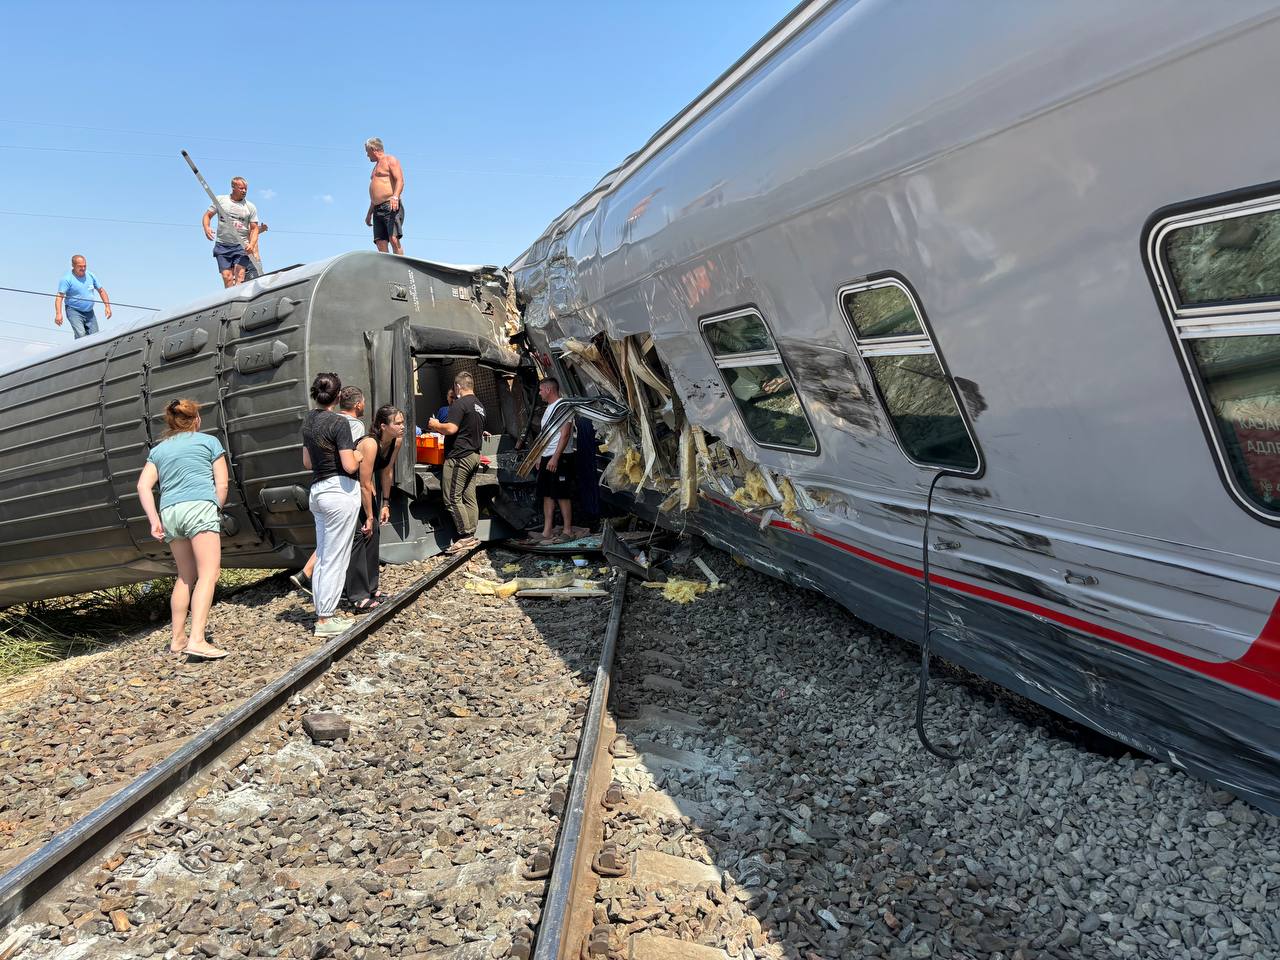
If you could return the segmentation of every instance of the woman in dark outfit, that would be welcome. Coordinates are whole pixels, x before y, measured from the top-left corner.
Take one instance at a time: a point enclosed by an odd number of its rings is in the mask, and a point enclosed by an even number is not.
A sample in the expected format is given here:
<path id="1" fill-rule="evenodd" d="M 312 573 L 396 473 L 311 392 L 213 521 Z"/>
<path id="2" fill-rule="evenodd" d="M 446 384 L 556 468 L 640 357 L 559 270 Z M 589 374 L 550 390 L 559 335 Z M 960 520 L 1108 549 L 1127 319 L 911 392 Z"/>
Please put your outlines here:
<path id="1" fill-rule="evenodd" d="M 368 610 L 379 606 L 379 598 L 383 595 L 378 588 L 379 570 L 380 527 L 389 521 L 389 499 L 395 460 L 400 448 L 405 428 L 405 414 L 389 403 L 377 409 L 371 431 L 357 443 L 357 450 L 362 456 L 358 475 L 360 487 L 361 509 L 354 534 L 351 556 L 347 570 L 345 592 L 348 600 L 361 610 Z"/>
<path id="2" fill-rule="evenodd" d="M 353 619 L 335 616 L 342 592 L 360 500 L 359 485 L 354 475 L 358 472 L 359 454 L 354 448 L 349 421 L 333 410 L 343 385 L 336 373 L 320 373 L 314 379 L 310 393 L 317 406 L 305 418 L 302 429 L 303 467 L 313 472 L 308 504 L 316 525 L 316 565 L 311 587 L 317 616 L 314 634 L 319 637 L 337 636 L 354 624 Z"/>

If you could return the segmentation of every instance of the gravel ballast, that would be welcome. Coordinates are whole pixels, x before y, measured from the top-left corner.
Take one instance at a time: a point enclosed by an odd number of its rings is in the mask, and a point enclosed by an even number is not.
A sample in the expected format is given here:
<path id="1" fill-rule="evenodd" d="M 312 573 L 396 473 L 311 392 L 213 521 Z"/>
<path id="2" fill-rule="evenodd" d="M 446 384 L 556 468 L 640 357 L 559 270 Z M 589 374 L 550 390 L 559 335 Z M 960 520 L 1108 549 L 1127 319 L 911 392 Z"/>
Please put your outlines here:
<path id="1" fill-rule="evenodd" d="M 1280 821 L 1214 787 L 1142 755 L 1084 749 L 1103 741 L 1021 699 L 934 681 L 927 717 L 934 739 L 961 745 L 966 759 L 951 765 L 924 752 L 913 730 L 918 648 L 860 622 L 817 594 L 786 587 L 704 547 L 702 555 L 727 585 L 687 605 L 673 605 L 654 590 L 631 588 L 614 686 L 624 729 L 654 709 L 688 716 L 703 728 L 647 722 L 628 736 L 691 753 L 697 765 L 619 764 L 615 775 L 633 797 L 653 786 L 671 793 L 685 817 L 674 820 L 628 802 L 609 821 L 609 838 L 628 851 L 650 849 L 704 861 L 723 870 L 725 896 L 708 890 L 659 895 L 626 879 L 606 881 L 596 917 L 613 921 L 617 946 L 624 936 L 646 930 L 722 948 L 734 957 L 1280 957 L 1280 928 L 1274 891 L 1280 888 Z"/>

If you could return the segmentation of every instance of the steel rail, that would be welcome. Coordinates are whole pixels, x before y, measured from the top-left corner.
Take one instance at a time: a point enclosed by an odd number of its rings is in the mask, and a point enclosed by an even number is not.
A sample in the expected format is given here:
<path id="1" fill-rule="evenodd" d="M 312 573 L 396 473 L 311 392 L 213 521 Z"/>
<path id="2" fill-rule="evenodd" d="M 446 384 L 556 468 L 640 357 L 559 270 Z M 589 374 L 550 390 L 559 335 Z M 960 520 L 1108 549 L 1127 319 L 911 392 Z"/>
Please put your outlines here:
<path id="1" fill-rule="evenodd" d="M 566 957 L 578 958 L 578 945 L 567 940 L 570 931 L 569 914 L 572 904 L 572 894 L 584 872 L 590 869 L 589 859 L 583 856 L 590 849 L 582 844 L 584 823 L 593 775 L 597 772 L 596 760 L 608 696 L 613 662 L 622 620 L 628 577 L 626 571 L 618 570 L 618 579 L 613 592 L 611 611 L 579 744 L 568 798 L 566 802 L 545 900 L 535 942 L 532 960 L 559 960 Z"/>
<path id="2" fill-rule="evenodd" d="M 332 639 L 162 760 L 154 765 L 76 823 L 55 835 L 49 842 L 0 877 L 0 930 L 10 924 L 23 912 L 148 813 L 154 807 L 256 727 L 300 689 L 305 687 L 419 596 L 464 564 L 480 547 L 459 553 L 439 568 L 418 579 L 366 618 Z"/>

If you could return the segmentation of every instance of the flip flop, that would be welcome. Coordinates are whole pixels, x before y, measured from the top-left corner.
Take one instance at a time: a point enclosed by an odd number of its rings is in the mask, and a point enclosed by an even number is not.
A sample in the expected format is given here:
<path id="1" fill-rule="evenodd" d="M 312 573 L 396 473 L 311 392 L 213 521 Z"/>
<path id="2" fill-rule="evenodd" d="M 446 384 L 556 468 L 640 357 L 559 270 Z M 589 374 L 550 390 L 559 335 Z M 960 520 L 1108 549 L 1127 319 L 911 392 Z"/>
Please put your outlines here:
<path id="1" fill-rule="evenodd" d="M 537 545 L 545 546 L 562 544 L 569 542 L 568 538 L 558 534 L 551 537 L 539 539 Z"/>
<path id="2" fill-rule="evenodd" d="M 221 650 L 215 653 L 209 653 L 197 651 L 185 650 L 183 652 L 190 660 L 207 661 L 219 660 L 229 655 L 229 651 Z"/>

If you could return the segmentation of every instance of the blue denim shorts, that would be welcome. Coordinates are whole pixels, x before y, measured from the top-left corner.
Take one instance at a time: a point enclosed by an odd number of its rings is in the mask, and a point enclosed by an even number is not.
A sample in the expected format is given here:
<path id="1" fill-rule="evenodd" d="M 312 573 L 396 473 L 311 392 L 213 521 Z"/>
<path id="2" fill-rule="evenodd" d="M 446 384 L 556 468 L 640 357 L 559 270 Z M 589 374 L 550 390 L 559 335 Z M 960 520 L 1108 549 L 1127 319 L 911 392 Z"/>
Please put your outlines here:
<path id="1" fill-rule="evenodd" d="M 213 255 L 217 261 L 219 270 L 228 270 L 238 265 L 248 268 L 252 267 L 252 261 L 243 246 L 219 243 L 215 243 L 213 250 Z"/>

